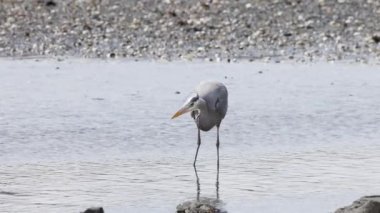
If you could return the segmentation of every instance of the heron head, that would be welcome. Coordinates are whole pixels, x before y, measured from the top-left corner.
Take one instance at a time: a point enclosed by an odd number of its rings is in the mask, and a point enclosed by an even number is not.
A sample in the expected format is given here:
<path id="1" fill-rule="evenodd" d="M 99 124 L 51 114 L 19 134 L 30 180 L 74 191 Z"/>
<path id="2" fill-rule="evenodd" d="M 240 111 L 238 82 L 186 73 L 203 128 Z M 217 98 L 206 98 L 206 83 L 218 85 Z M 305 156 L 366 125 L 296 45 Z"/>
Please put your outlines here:
<path id="1" fill-rule="evenodd" d="M 172 117 L 172 119 L 173 119 L 179 116 L 188 112 L 197 111 L 199 111 L 199 104 L 200 102 L 198 94 L 194 93 L 186 100 L 184 104 Z"/>

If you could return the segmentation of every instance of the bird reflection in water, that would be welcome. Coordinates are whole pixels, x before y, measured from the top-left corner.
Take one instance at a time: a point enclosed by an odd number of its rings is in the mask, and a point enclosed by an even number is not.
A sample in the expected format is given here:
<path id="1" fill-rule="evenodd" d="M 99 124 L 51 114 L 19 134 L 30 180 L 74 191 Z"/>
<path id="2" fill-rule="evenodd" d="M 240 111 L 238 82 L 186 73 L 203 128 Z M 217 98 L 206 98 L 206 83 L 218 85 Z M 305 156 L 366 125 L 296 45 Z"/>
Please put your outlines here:
<path id="1" fill-rule="evenodd" d="M 200 181 L 197 170 L 196 165 L 194 165 L 194 170 L 196 178 L 197 192 L 197 201 L 200 201 L 200 191 L 201 193 L 200 185 Z M 216 191 L 216 201 L 219 201 L 219 166 L 217 169 L 216 183 L 215 181 Z"/>
<path id="2" fill-rule="evenodd" d="M 219 165 L 217 168 L 216 183 L 215 181 L 216 191 L 216 198 L 202 197 L 201 196 L 201 191 L 200 180 L 197 169 L 196 165 L 194 165 L 194 171 L 196 179 L 196 200 L 185 201 L 177 206 L 177 213 L 194 212 L 213 212 L 226 213 L 226 212 L 223 208 L 224 204 L 220 198 L 219 193 Z"/>

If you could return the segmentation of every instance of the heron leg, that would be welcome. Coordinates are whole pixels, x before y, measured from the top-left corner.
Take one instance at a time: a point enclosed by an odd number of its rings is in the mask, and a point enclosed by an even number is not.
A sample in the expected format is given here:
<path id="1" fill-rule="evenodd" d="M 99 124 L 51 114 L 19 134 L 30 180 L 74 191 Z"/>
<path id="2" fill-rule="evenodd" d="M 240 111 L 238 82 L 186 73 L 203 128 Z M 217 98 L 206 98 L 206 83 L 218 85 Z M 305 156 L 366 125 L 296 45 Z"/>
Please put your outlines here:
<path id="1" fill-rule="evenodd" d="M 219 199 L 219 170 L 217 171 L 216 186 L 216 197 L 218 201 Z"/>
<path id="2" fill-rule="evenodd" d="M 217 140 L 216 144 L 217 150 L 217 173 L 216 186 L 216 190 L 217 200 L 219 200 L 219 126 L 217 126 Z"/>
<path id="3" fill-rule="evenodd" d="M 199 149 L 201 144 L 200 131 L 199 127 L 198 130 L 198 139 L 197 146 L 198 144 L 195 157 L 193 165 L 195 167 L 196 166 L 196 162 L 198 154 Z"/>
<path id="4" fill-rule="evenodd" d="M 197 201 L 199 201 L 200 197 L 200 182 L 196 167 L 195 165 L 194 168 L 194 169 L 196 177 L 197 191 Z"/>
<path id="5" fill-rule="evenodd" d="M 219 138 L 219 126 L 217 126 L 217 140 L 216 144 L 217 150 L 217 170 L 219 174 L 219 145 L 220 147 Z"/>

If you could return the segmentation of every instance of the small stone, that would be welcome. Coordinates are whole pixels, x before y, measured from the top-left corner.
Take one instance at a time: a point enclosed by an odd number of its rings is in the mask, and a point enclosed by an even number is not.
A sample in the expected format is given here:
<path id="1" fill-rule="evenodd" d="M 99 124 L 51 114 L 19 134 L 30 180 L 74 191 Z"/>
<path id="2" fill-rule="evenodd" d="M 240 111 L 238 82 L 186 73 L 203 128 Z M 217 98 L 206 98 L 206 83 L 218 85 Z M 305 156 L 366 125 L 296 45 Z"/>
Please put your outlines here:
<path id="1" fill-rule="evenodd" d="M 49 0 L 45 2 L 45 6 L 49 7 L 53 7 L 57 6 L 57 3 L 56 2 L 52 0 Z"/>
<path id="2" fill-rule="evenodd" d="M 108 54 L 109 58 L 115 58 L 116 56 L 116 54 L 112 52 L 111 54 L 110 52 L 109 56 Z"/>
<path id="3" fill-rule="evenodd" d="M 373 37 L 372 35 L 372 39 L 375 43 L 379 43 L 380 41 L 380 36 L 378 35 L 374 35 Z"/>
<path id="4" fill-rule="evenodd" d="M 175 94 L 181 94 L 181 92 L 180 91 L 176 91 Z"/>

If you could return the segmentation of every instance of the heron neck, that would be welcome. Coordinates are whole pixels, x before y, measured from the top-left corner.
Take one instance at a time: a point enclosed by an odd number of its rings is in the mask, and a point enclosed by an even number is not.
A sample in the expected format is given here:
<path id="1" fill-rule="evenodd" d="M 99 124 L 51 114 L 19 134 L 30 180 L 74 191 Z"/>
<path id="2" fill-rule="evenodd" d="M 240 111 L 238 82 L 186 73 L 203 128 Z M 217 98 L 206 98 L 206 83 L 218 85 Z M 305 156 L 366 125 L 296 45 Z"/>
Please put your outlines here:
<path id="1" fill-rule="evenodd" d="M 209 113 L 209 109 L 207 103 L 204 99 L 200 99 L 199 102 L 198 107 L 198 111 L 199 113 L 195 120 L 196 123 L 198 128 L 204 131 L 208 131 L 213 126 L 212 116 L 210 117 Z"/>
<path id="2" fill-rule="evenodd" d="M 199 98 L 199 99 L 198 103 L 199 102 L 198 106 L 200 111 L 200 114 L 205 113 L 209 112 L 208 111 L 207 104 L 205 100 L 201 98 Z"/>
<path id="3" fill-rule="evenodd" d="M 196 120 L 197 124 L 199 120 L 199 116 L 201 116 L 203 114 L 207 114 L 208 111 L 206 102 L 205 101 L 205 100 L 200 98 L 197 103 L 197 105 L 196 109 L 192 111 L 191 116 Z"/>

